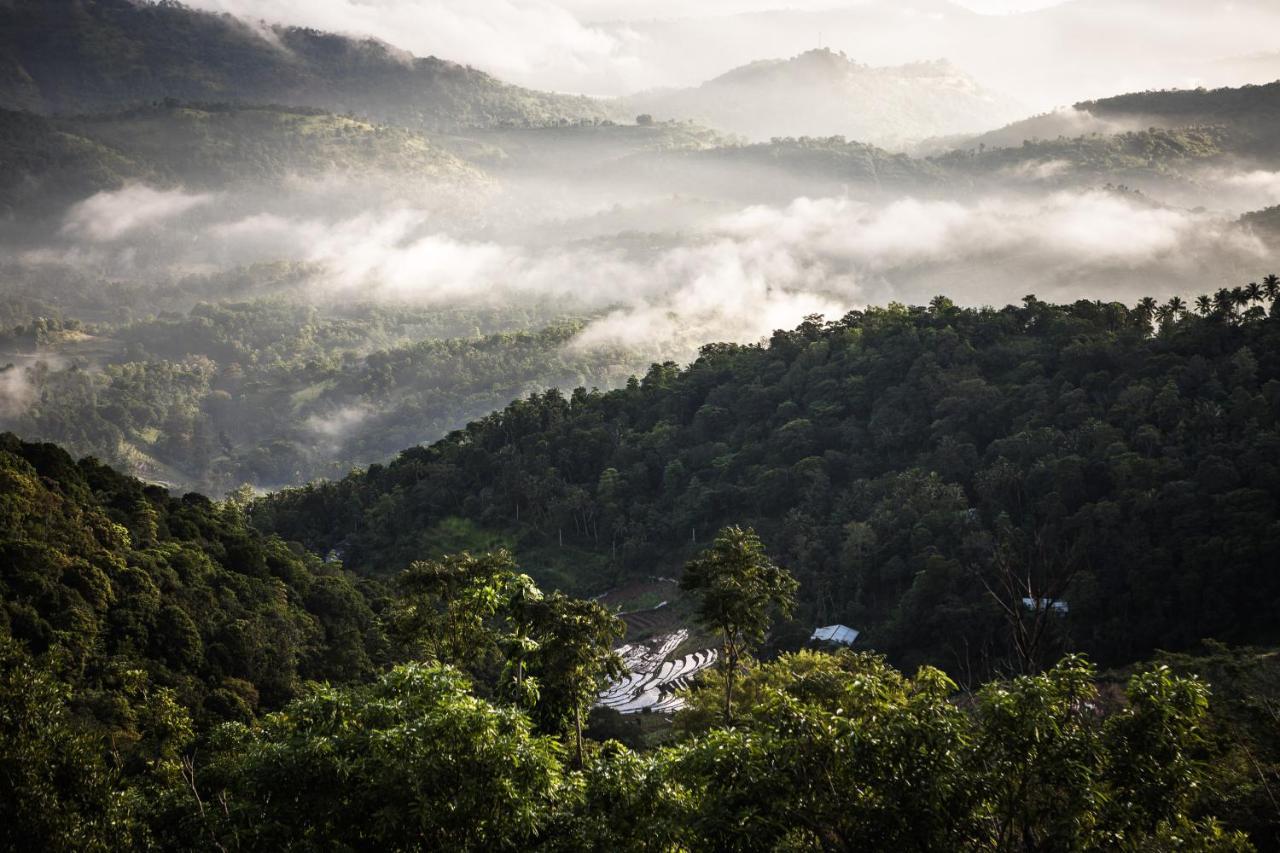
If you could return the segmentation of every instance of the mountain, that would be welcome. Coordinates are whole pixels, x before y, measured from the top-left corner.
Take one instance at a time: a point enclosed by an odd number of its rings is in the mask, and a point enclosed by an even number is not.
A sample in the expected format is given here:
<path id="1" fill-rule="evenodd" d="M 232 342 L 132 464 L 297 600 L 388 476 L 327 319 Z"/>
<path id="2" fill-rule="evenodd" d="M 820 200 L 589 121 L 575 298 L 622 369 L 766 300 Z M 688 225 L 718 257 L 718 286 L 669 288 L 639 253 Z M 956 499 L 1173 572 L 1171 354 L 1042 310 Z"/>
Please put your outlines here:
<path id="1" fill-rule="evenodd" d="M 49 117 L 0 109 L 0 212 L 23 212 L 25 218 L 61 213 L 67 205 L 104 190 L 115 190 L 134 182 L 194 189 L 259 189 L 299 177 L 345 176 L 366 179 L 393 179 L 398 183 L 440 183 L 475 184 L 484 180 L 481 171 L 459 160 L 423 133 L 305 108 L 235 106 L 224 104 L 181 104 L 171 100 L 166 103 L 92 116 Z"/>
<path id="2" fill-rule="evenodd" d="M 1225 131 L 1224 142 L 1232 146 L 1234 154 L 1260 152 L 1272 155 L 1280 154 L 1280 146 L 1275 143 L 1276 132 L 1280 129 L 1280 86 L 1279 82 L 1212 89 L 1172 89 L 1129 93 L 1091 101 L 1080 102 L 1071 107 L 1023 120 L 958 143 L 957 147 L 969 149 L 984 147 L 1016 147 L 1027 141 L 1065 139 L 1102 135 L 1106 136 L 1157 129 L 1216 128 Z"/>
<path id="3" fill-rule="evenodd" d="M 1034 11 L 1012 14 L 979 14 L 944 0 L 866 0 L 806 9 L 799 4 L 776 3 L 773 10 L 729 15 L 673 14 L 657 20 L 647 11 L 606 29 L 628 48 L 619 86 L 643 69 L 649 86 L 683 87 L 759 57 L 761 44 L 780 56 L 811 49 L 817 38 L 875 66 L 889 66 L 944 56 L 985 83 L 1026 103 L 1033 111 L 1044 111 L 1120 90 L 1135 90 L 1179 84 L 1216 86 L 1268 82 L 1279 76 L 1265 60 L 1239 69 L 1221 62 L 1224 57 L 1275 52 L 1274 34 L 1280 27 L 1280 7 L 1270 0 L 1242 0 L 1228 4 L 1191 0 L 1174 5 L 1157 0 L 1071 0 Z M 557 88 L 574 89 L 572 78 L 557 79 Z M 1081 45 L 1089 47 L 1088 60 L 1082 59 Z"/>
<path id="4" fill-rule="evenodd" d="M 983 89 L 976 81 L 945 61 L 917 63 L 895 67 L 875 68 L 855 62 L 842 53 L 819 48 L 788 59 L 760 61 L 738 68 L 693 89 L 641 94 L 622 101 L 630 110 L 662 118 L 691 119 L 760 141 L 779 136 L 844 136 L 874 143 L 889 143 L 982 129 L 1008 121 L 1021 111 L 1013 101 Z"/>
<path id="5" fill-rule="evenodd" d="M 345 479 L 267 497 L 252 509 L 256 525 L 322 552 L 338 547 L 359 572 L 393 571 L 429 549 L 444 532 L 466 528 L 477 543 L 495 537 L 517 546 L 530 571 L 582 592 L 601 592 L 626 579 L 673 575 L 725 523 L 753 524 L 802 586 L 801 622 L 849 624 L 898 662 L 981 668 L 1006 652 L 999 639 L 1000 617 L 980 580 L 1010 561 L 1032 573 L 1031 585 L 1070 604 L 1062 635 L 1101 662 L 1118 662 L 1216 637 L 1236 643 L 1280 640 L 1272 613 L 1280 598 L 1273 556 L 1280 543 L 1280 358 L 1280 311 L 1226 290 L 1209 300 L 1207 317 L 1161 309 L 1161 333 L 1152 335 L 1151 309 L 1088 301 L 1058 307 L 1033 299 L 1002 309 L 960 309 L 941 297 L 929 307 L 872 309 L 774 334 L 766 346 L 709 345 L 687 369 L 664 363 L 614 392 L 551 392 L 521 400 L 437 443 Z"/>
<path id="6" fill-rule="evenodd" d="M 1250 85 L 1236 88 L 1167 90 L 1133 93 L 1075 104 L 1075 109 L 1108 120 L 1121 120 L 1156 123 L 1166 127 L 1220 127 L 1229 131 L 1239 153 L 1264 153 L 1274 155 L 1280 148 L 1277 137 L 1280 132 L 1280 80 L 1263 85 Z"/>
<path id="7" fill-rule="evenodd" d="M 354 113 L 411 127 L 437 130 L 476 126 L 539 124 L 608 117 L 608 106 L 591 99 L 548 94 L 508 85 L 478 70 L 435 58 L 417 58 L 382 43 L 298 28 L 252 26 L 233 17 L 194 10 L 175 2 L 152 3 L 147 0 L 6 0 L 0 4 L 0 106 L 49 114 L 100 112 L 170 98 L 186 101 L 273 104 L 314 107 L 337 113 Z"/>

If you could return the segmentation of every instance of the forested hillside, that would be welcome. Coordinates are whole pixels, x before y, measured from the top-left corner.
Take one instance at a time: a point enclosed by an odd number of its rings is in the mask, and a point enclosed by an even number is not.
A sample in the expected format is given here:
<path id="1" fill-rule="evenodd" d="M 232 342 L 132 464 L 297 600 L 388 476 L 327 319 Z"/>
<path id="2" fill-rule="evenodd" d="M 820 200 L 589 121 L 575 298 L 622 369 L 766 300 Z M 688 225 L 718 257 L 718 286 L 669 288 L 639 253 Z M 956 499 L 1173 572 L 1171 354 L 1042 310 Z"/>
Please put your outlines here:
<path id="1" fill-rule="evenodd" d="M 1126 117 L 1158 121 L 1181 127 L 1213 125 L 1232 129 L 1238 136 L 1251 138 L 1260 143 L 1267 141 L 1264 136 L 1280 123 L 1280 81 L 1261 85 L 1249 85 L 1237 88 L 1165 90 L 1133 93 L 1076 104 L 1075 108 L 1107 118 Z"/>
<path id="2" fill-rule="evenodd" d="M 390 308 L 368 305 L 325 311 L 277 300 L 217 305 L 201 304 L 185 314 L 170 313 L 116 325 L 40 319 L 0 331 L 0 377 L 10 406 L 0 409 L 0 427 L 64 445 L 76 453 L 94 454 L 133 473 L 180 489 L 197 488 L 221 495 L 247 483 L 260 487 L 298 485 L 320 477 L 340 477 L 355 467 L 386 459 L 405 447 L 435 439 L 525 393 L 558 385 L 616 386 L 641 364 L 633 355 L 577 352 L 567 345 L 582 328 L 581 321 L 543 319 L 553 314 L 535 309 L 503 311 Z"/>
<path id="3" fill-rule="evenodd" d="M 395 181 L 412 186 L 446 183 L 473 185 L 483 180 L 480 170 L 465 164 L 422 133 L 304 108 L 276 107 L 239 107 L 226 104 L 181 104 L 174 101 L 126 111 L 79 118 L 53 118 L 0 110 L 0 163 L 5 164 L 0 182 L 0 212 L 23 211 L 26 217 L 61 214 L 67 206 L 101 191 L 116 190 L 129 183 L 196 189 L 244 190 L 278 186 L 291 179 L 338 175 L 374 183 Z"/>
<path id="4" fill-rule="evenodd" d="M 0 444 L 0 844 L 7 849 L 91 850 L 156 849 L 616 850 L 847 849 L 864 843 L 910 850 L 1019 850 L 1029 838 L 1098 850 L 1121 838 L 1134 849 L 1247 850 L 1273 840 L 1262 789 L 1275 774 L 1275 740 L 1236 691 L 1214 700 L 1197 672 L 1248 680 L 1253 699 L 1274 697 L 1274 661 L 1251 650 L 1143 668 L 1121 685 L 1073 657 L 1045 671 L 962 694 L 946 675 L 929 667 L 905 677 L 874 655 L 804 651 L 761 664 L 744 657 L 734 717 L 721 717 L 722 678 L 707 679 L 660 748 L 633 749 L 583 736 L 582 719 L 601 685 L 620 671 L 610 647 L 622 628 L 599 604 L 541 592 L 504 552 L 415 563 L 383 589 L 247 528 L 239 506 L 190 495 L 179 499 L 49 446 L 26 444 L 6 434 Z M 743 559 L 782 580 L 782 602 L 795 586 L 753 539 L 727 531 L 692 565 L 705 579 L 737 577 Z"/>
<path id="5" fill-rule="evenodd" d="M 171 97 L 186 101 L 288 104 L 359 114 L 412 127 L 438 130 L 455 127 L 554 122 L 609 117 L 607 107 L 592 99 L 545 94 L 501 83 L 483 72 L 437 58 L 415 58 L 381 42 L 288 27 L 256 28 L 231 16 L 198 11 L 171 0 L 156 3 L 127 0 L 9 0 L 3 5 L 6 25 L 0 32 L 0 106 L 46 113 L 85 113 L 129 107 Z"/>
<path id="6" fill-rule="evenodd" d="M 126 477 L 90 459 L 78 463 L 56 446 L 22 443 L 10 433 L 0 439 L 0 631 L 46 662 L 52 674 L 66 683 L 72 705 L 101 733 L 115 738 L 123 760 L 160 733 L 146 730 L 154 701 L 174 702 L 201 723 L 250 718 L 298 697 L 305 681 L 353 682 L 366 679 L 387 653 L 366 590 L 368 584 L 247 526 L 240 504 L 216 503 L 194 494 L 181 498 Z"/>
<path id="7" fill-rule="evenodd" d="M 828 323 L 814 319 L 759 346 L 710 345 L 688 369 L 659 364 L 620 391 L 532 395 L 438 443 L 340 481 L 273 495 L 253 507 L 255 524 L 321 551 L 338 548 L 359 572 L 394 572 L 431 544 L 432 530 L 459 516 L 517 543 L 531 570 L 567 579 L 582 591 L 603 589 L 620 577 L 671 573 L 721 524 L 738 519 L 755 524 L 802 583 L 803 615 L 812 623 L 844 622 L 864 630 L 867 643 L 904 663 L 930 661 L 977 674 L 1021 653 L 1040 657 L 1067 643 L 1105 661 L 1127 662 L 1158 648 L 1184 648 L 1207 636 L 1233 642 L 1275 641 L 1280 578 L 1274 571 L 1280 494 L 1280 317 L 1269 311 L 1279 292 L 1273 278 L 1185 303 L 1049 305 L 1032 297 L 1004 309 L 963 309 L 940 297 L 928 307 L 868 309 Z M 1008 623 L 1021 624 L 1021 597 L 1038 601 L 1033 649 L 1012 648 Z"/>

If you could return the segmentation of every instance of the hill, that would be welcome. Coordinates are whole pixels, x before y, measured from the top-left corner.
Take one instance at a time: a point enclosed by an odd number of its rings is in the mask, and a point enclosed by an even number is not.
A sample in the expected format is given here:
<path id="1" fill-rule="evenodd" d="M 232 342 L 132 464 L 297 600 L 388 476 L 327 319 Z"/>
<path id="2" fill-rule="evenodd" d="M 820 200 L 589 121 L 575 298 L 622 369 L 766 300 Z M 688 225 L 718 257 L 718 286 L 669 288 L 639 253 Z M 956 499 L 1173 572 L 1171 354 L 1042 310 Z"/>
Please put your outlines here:
<path id="1" fill-rule="evenodd" d="M 1203 81 L 1210 86 L 1268 82 L 1277 78 L 1273 33 L 1280 27 L 1280 10 L 1271 0 L 1238 0 L 1225 12 L 1220 6 L 1195 0 L 1174 3 L 1161 0 L 1068 0 L 1031 11 L 1009 14 L 980 14 L 961 4 L 928 0 L 864 0 L 856 3 L 806 4 L 762 4 L 738 14 L 659 14 L 646 6 L 626 21 L 610 26 L 608 32 L 627 41 L 627 57 L 647 72 L 653 86 L 682 87 L 760 58 L 760 44 L 769 45 L 775 56 L 795 55 L 813 47 L 815 36 L 873 66 L 892 66 L 929 57 L 945 57 L 995 90 L 1013 96 L 1038 112 L 1120 91 L 1167 86 L 1173 81 Z M 1253 63 L 1223 63 L 1224 57 L 1260 55 Z M 1081 46 L 1088 46 L 1088 61 L 1082 61 Z M 568 80 L 555 88 L 573 89 Z"/>
<path id="2" fill-rule="evenodd" d="M 0 107 L 50 114 L 101 112 L 169 98 L 185 101 L 287 104 L 361 115 L 406 126 L 434 130 L 504 124 L 540 124 L 608 117 L 608 107 L 588 98 L 553 95 L 507 85 L 478 70 L 435 58 L 417 58 L 382 43 L 298 28 L 251 26 L 233 17 L 194 10 L 176 2 L 140 0 L 9 0 L 1 7 L 6 23 L 0 30 Z"/>
<path id="3" fill-rule="evenodd" d="M 711 148 L 642 152 L 610 166 L 611 172 L 667 189 L 673 193 L 700 193 L 711 198 L 725 198 L 748 204 L 770 201 L 786 204 L 798 196 L 827 197 L 834 191 L 856 187 L 859 193 L 888 195 L 943 189 L 954 177 L 933 161 L 891 152 L 877 146 L 838 137 L 778 137 L 767 142 L 718 146 Z M 969 179 L 957 172 L 957 178 Z"/>
<path id="4" fill-rule="evenodd" d="M 53 445 L 23 443 L 9 433 L 0 435 L 0 565 L 0 636 L 20 641 L 30 654 L 58 663 L 81 713 L 105 733 L 116 732 L 124 756 L 137 741 L 157 733 L 137 729 L 147 695 L 166 691 L 199 722 L 245 719 L 298 697 L 306 680 L 358 681 L 370 675 L 383 644 L 371 608 L 355 579 L 248 527 L 239 508 L 192 495 L 181 498 L 124 476 L 91 459 L 78 462 Z"/>
<path id="5" fill-rule="evenodd" d="M 529 391 L 561 384 L 614 387 L 639 365 L 634 355 L 578 353 L 565 346 L 584 324 L 568 321 L 543 327 L 516 309 L 503 313 L 463 309 L 354 307 L 344 312 L 273 302 L 199 306 L 184 315 L 171 314 L 117 326 L 41 319 L 0 333 L 0 369 L 0 403 L 0 428 L 61 444 L 78 453 L 91 453 L 130 473 L 177 487 L 223 494 L 245 483 L 268 489 L 346 474 L 355 467 L 386 459 L 406 446 L 433 440 Z"/>
<path id="6" fill-rule="evenodd" d="M 341 481 L 271 496 L 254 507 L 255 524 L 315 549 L 345 549 L 349 565 L 367 573 L 395 570 L 432 545 L 432 531 L 459 518 L 518 544 L 532 570 L 569 578 L 577 589 L 600 591 L 627 577 L 671 574 L 717 527 L 728 522 L 754 523 L 803 585 L 804 620 L 856 625 L 871 645 L 906 663 L 926 660 L 981 670 L 1007 655 L 1000 612 L 979 581 L 1004 566 L 1031 573 L 1034 588 L 1069 602 L 1070 614 L 1054 627 L 1100 661 L 1132 660 L 1157 648 L 1182 648 L 1208 635 L 1241 642 L 1275 639 L 1270 609 L 1280 596 L 1270 557 L 1280 542 L 1280 483 L 1278 318 L 1226 291 L 1206 301 L 1207 317 L 1161 309 L 1161 334 L 1150 334 L 1150 309 L 1089 302 L 1057 307 L 1034 300 L 999 310 L 958 309 L 942 298 L 927 309 L 890 306 L 776 333 L 766 346 L 709 345 L 688 369 L 660 364 L 618 392 L 534 395 L 429 446 Z"/>
<path id="7" fill-rule="evenodd" d="M 115 190 L 131 182 L 194 189 L 260 189 L 298 177 L 341 176 L 386 179 L 397 184 L 451 183 L 476 184 L 484 176 L 420 132 L 304 108 L 168 103 L 124 111 L 80 117 L 48 117 L 0 109 L 0 212 L 22 212 L 25 217 L 61 213 L 66 206 L 103 190 Z"/>
<path id="8" fill-rule="evenodd" d="M 691 119 L 758 141 L 780 136 L 806 136 L 823 137 L 842 135 L 878 144 L 892 144 L 915 139 L 978 130 L 1005 122 L 1020 112 L 1012 101 L 983 89 L 974 80 L 945 61 L 880 68 L 859 64 L 840 53 L 824 49 L 809 51 L 787 60 L 758 61 L 731 71 L 696 88 L 636 95 L 623 101 L 631 112 L 654 114 L 658 118 Z"/>

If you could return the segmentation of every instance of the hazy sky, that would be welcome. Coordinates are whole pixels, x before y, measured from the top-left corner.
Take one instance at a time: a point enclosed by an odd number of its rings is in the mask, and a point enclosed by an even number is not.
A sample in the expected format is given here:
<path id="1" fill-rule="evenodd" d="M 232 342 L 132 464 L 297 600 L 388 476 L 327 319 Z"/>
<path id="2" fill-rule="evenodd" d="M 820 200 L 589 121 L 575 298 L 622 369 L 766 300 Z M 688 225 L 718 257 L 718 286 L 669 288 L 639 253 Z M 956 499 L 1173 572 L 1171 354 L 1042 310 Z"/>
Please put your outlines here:
<path id="1" fill-rule="evenodd" d="M 1015 97 L 1034 111 L 1136 89 L 1267 82 L 1280 76 L 1280 58 L 1247 67 L 1231 62 L 1240 57 L 1277 50 L 1274 34 L 1280 31 L 1280 0 L 803 0 L 373 0 L 190 0 L 194 5 L 256 19 L 377 37 L 420 55 L 433 55 L 481 68 L 514 83 L 550 90 L 614 96 L 657 87 L 692 86 L 754 59 L 789 57 L 822 44 L 875 66 L 947 58 L 988 87 Z"/>
<path id="2" fill-rule="evenodd" d="M 750 0 L 697 0 L 696 4 L 685 0 L 651 0 L 645 3 L 632 0 L 564 0 L 561 5 L 585 19 L 648 19 L 656 17 L 690 17 L 783 9 L 804 10 L 824 10 L 859 4 L 858 0 Z M 1033 10 L 1059 4 L 1065 0 L 953 0 L 956 4 L 984 14 L 998 14 Z"/>

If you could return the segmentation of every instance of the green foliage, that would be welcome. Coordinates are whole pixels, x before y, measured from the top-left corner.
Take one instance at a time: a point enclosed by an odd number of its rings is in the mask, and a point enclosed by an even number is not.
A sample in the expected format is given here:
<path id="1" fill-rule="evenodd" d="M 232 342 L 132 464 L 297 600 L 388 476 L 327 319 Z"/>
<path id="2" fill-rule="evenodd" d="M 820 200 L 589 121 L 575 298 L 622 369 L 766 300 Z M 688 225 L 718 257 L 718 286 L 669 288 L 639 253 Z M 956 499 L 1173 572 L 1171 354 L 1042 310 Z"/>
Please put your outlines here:
<path id="1" fill-rule="evenodd" d="M 1236 141 L 1238 154 L 1274 154 L 1274 132 L 1280 125 L 1280 110 L 1277 106 L 1280 82 L 1263 85 L 1247 85 L 1237 88 L 1149 91 L 1129 94 L 1078 104 L 1075 108 L 1103 117 L 1139 117 L 1145 121 L 1157 121 L 1179 127 L 1212 127 L 1224 130 Z"/>
<path id="2" fill-rule="evenodd" d="M 524 662 L 531 678 L 537 679 L 538 697 L 533 706 L 534 715 L 546 731 L 562 730 L 572 721 L 575 736 L 577 767 L 583 764 L 583 731 L 584 719 L 592 703 L 606 685 L 626 674 L 626 668 L 611 646 L 625 634 L 625 624 L 596 602 L 569 598 L 558 592 L 544 597 L 525 597 L 522 609 L 529 628 L 530 648 Z"/>
<path id="3" fill-rule="evenodd" d="M 373 675 L 375 659 L 384 656 L 384 641 L 360 582 L 249 528 L 240 510 L 192 494 L 180 499 L 118 474 L 90 459 L 79 463 L 51 445 L 25 444 L 6 434 L 0 442 L 0 632 L 22 642 L 40 664 L 56 674 L 79 710 L 113 736 L 123 760 L 159 755 L 166 746 L 146 742 L 160 734 L 155 703 L 164 694 L 201 722 L 251 717 L 259 707 L 276 708 L 298 695 L 305 680 L 361 681 Z"/>
<path id="4" fill-rule="evenodd" d="M 674 772 L 693 797 L 690 828 L 706 849 L 948 849 L 1019 850 L 1160 849 L 1179 837 L 1187 849 L 1248 850 L 1242 836 L 1225 832 L 1211 819 L 1192 819 L 1206 765 L 1197 757 L 1206 708 L 1204 686 L 1160 669 L 1135 677 L 1120 707 L 1099 706 L 1091 668 L 1071 658 L 1045 674 L 987 686 L 971 710 L 951 700 L 955 686 L 938 671 L 925 669 L 908 680 L 875 657 L 844 652 L 832 656 L 805 652 L 762 665 L 744 677 L 745 714 L 733 730 L 705 730 L 698 724 L 684 729 L 704 732 L 673 753 Z M 705 684 L 684 714 L 707 723 L 711 701 L 699 697 L 715 688 Z"/>
<path id="5" fill-rule="evenodd" d="M 411 664 L 395 668 L 369 686 L 344 690 L 324 689 L 262 719 L 258 726 L 230 725 L 216 734 L 217 754 L 197 781 L 205 796 L 225 804 L 225 811 L 211 807 L 206 816 L 213 837 L 242 849 L 523 850 L 545 828 L 562 793 L 560 747 L 551 739 L 531 734 L 529 721 L 515 709 L 498 709 L 468 694 L 466 680 L 448 666 Z"/>
<path id="6" fill-rule="evenodd" d="M 730 526 L 721 531 L 712 546 L 686 565 L 680 581 L 680 589 L 693 593 L 698 599 L 697 619 L 704 627 L 720 636 L 725 684 L 724 717 L 726 724 L 733 724 L 732 701 L 734 679 L 741 660 L 757 644 L 763 641 L 775 615 L 789 616 L 794 606 L 794 598 L 798 585 L 792 576 L 772 563 L 765 553 L 763 544 L 753 530 Z"/>
<path id="7" fill-rule="evenodd" d="M 395 463 L 336 482 L 271 496 L 253 507 L 254 523 L 322 551 L 342 543 L 350 567 L 364 569 L 407 562 L 423 546 L 415 531 L 446 518 L 465 518 L 518 544 L 530 574 L 558 572 L 582 589 L 602 589 L 603 578 L 675 575 L 707 533 L 732 522 L 753 526 L 801 583 L 798 614 L 808 625 L 840 622 L 858 627 L 869 642 L 906 666 L 934 662 L 972 685 L 1016 658 L 1007 613 L 1025 598 L 1062 598 L 1070 612 L 1042 608 L 1041 666 L 1069 644 L 1108 664 L 1131 662 L 1159 648 L 1188 649 L 1204 637 L 1263 643 L 1278 639 L 1268 604 L 1280 599 L 1272 558 L 1280 544 L 1280 408 L 1280 323 L 1243 289 L 1206 297 L 1204 317 L 1165 304 L 1156 311 L 1094 301 L 1056 307 L 1033 298 L 1001 309 L 962 309 L 942 299 L 930 307 L 875 308 L 777 333 L 765 346 L 708 345 L 687 369 L 661 364 L 617 392 L 548 393 L 521 400 L 432 446 L 405 451 Z M 1033 594 L 993 596 L 979 578 L 994 578 L 1002 562 L 1024 580 L 1032 567 Z"/>
<path id="8" fill-rule="evenodd" d="M 131 839 L 125 820 L 127 812 L 119 789 L 119 776 L 108 766 L 97 739 L 76 722 L 69 708 L 69 689 L 44 669 L 36 665 L 13 640 L 0 635 L 0 845 L 9 850 L 32 849 L 55 851 L 103 851 L 127 848 Z"/>
<path id="9" fill-rule="evenodd" d="M 480 665 L 497 650 L 497 637 L 492 624 L 497 616 L 506 614 L 513 601 L 531 582 L 517 571 L 514 559 L 508 551 L 499 551 L 476 556 L 466 553 L 436 560 L 415 562 L 396 578 L 397 598 L 390 614 L 390 620 L 402 649 L 409 654 L 463 668 Z"/>
<path id="10" fill-rule="evenodd" d="M 996 147 L 978 151 L 956 151 L 934 159 L 936 163 L 958 173 L 995 173 L 1038 164 L 1060 164 L 1057 169 L 1080 175 L 1108 176 L 1114 179 L 1129 174 L 1167 172 L 1179 165 L 1217 157 L 1232 149 L 1232 141 L 1226 130 L 1216 127 L 1191 127 L 1168 129 L 1157 128 L 1109 135 L 1094 135 L 1044 140 L 1030 139 L 1015 147 Z"/>

